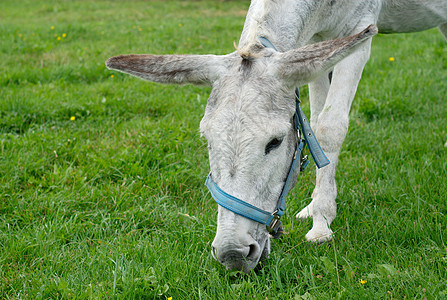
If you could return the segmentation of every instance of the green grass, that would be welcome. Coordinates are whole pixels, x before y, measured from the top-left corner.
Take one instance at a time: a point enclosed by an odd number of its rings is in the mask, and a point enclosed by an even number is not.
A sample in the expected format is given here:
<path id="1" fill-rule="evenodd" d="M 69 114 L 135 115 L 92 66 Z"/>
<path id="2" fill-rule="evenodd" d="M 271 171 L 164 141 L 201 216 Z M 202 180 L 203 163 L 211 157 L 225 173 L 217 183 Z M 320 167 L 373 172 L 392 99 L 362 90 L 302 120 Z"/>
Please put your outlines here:
<path id="1" fill-rule="evenodd" d="M 198 128 L 210 88 L 188 86 L 160 86 L 106 70 L 103 62 L 110 56 L 127 53 L 230 53 L 241 32 L 249 1 L 21 1 L 3 0 L 0 4 L 0 209 L 0 299 L 96 299 L 111 298 L 134 299 L 239 299 L 305 299 L 350 298 L 447 299 L 447 147 L 447 44 L 436 30 L 410 35 L 379 36 L 374 38 L 372 57 L 365 70 L 352 110 L 350 130 L 343 149 L 337 175 L 339 187 L 338 215 L 332 226 L 337 238 L 330 244 L 313 247 L 302 241 L 312 222 L 298 223 L 293 217 L 310 199 L 315 173 L 312 169 L 303 175 L 288 200 L 288 209 L 284 221 L 288 234 L 273 243 L 273 252 L 264 268 L 247 276 L 227 271 L 211 258 L 210 245 L 215 233 L 217 209 L 203 184 L 208 170 L 206 143 L 199 135 Z M 302 92 L 307 112 L 307 91 L 304 87 Z"/>

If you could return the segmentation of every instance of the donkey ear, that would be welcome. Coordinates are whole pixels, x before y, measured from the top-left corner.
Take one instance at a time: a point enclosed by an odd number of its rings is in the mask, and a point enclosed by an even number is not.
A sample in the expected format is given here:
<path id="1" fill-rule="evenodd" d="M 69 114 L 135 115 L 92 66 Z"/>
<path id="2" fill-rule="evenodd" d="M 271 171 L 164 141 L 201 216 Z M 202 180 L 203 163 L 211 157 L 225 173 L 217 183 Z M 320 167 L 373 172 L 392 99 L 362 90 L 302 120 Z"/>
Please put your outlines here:
<path id="1" fill-rule="evenodd" d="M 305 84 L 311 81 L 323 72 L 327 71 L 344 58 L 356 50 L 356 45 L 377 34 L 378 30 L 375 25 L 371 25 L 361 32 L 355 35 L 333 40 L 326 41 L 309 45 L 303 47 L 279 54 L 280 66 L 278 70 L 280 76 L 283 76 L 286 80 L 290 80 L 292 85 L 301 84 Z"/>
<path id="2" fill-rule="evenodd" d="M 205 55 L 138 55 L 133 54 L 129 55 L 122 55 L 109 58 L 106 62 L 107 68 L 129 74 L 152 82 L 181 84 L 185 83 L 198 84 L 212 84 L 226 69 L 226 61 L 225 56 Z"/>

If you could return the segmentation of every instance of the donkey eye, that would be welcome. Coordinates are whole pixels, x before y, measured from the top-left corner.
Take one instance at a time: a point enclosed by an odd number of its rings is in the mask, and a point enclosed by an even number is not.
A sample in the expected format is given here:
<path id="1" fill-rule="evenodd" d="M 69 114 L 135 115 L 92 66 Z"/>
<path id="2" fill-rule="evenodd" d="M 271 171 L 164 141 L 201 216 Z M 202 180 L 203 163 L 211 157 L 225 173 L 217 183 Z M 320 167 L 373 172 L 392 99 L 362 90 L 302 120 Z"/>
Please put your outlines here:
<path id="1" fill-rule="evenodd" d="M 266 145 L 265 152 L 266 155 L 272 151 L 280 146 L 283 140 L 282 138 L 274 138 Z"/>

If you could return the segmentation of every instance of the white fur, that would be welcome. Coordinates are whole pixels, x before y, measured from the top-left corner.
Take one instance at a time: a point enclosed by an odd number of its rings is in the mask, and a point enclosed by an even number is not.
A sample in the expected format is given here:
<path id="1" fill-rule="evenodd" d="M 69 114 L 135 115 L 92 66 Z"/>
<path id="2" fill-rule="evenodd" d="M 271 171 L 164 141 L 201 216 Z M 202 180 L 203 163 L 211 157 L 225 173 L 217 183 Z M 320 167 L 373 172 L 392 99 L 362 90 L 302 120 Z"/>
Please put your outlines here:
<path id="1" fill-rule="evenodd" d="M 215 181 L 224 191 L 264 210 L 273 211 L 280 193 L 292 159 L 296 138 L 291 121 L 295 108 L 293 93 L 295 85 L 309 83 L 312 127 L 331 164 L 317 171 L 315 187 L 310 204 L 297 214 L 298 218 L 313 217 L 313 227 L 305 236 L 308 241 L 323 242 L 331 239 L 333 234 L 330 225 L 336 215 L 336 190 L 335 175 L 339 153 L 348 129 L 348 115 L 364 66 L 369 59 L 371 47 L 371 36 L 378 32 L 374 26 L 356 35 L 370 24 L 377 24 L 378 29 L 384 32 L 413 32 L 437 26 L 447 39 L 447 0 L 441 0 L 263 0 L 252 0 L 238 47 L 238 52 L 223 56 L 177 56 L 132 55 L 113 57 L 106 62 L 108 67 L 152 81 L 164 83 L 177 83 L 212 84 L 213 88 L 200 127 L 209 144 L 210 167 Z M 270 251 L 270 243 L 265 226 L 237 215 L 219 206 L 216 237 L 213 242 L 213 256 L 230 269 L 237 269 L 248 272 Z M 261 47 L 258 40 L 259 35 L 266 37 L 278 48 L 279 52 Z M 274 138 L 283 139 L 282 145 L 269 153 L 265 153 L 265 146 Z M 329 83 L 328 74 L 333 69 L 332 84 Z M 353 35 L 336 41 L 332 39 Z"/>

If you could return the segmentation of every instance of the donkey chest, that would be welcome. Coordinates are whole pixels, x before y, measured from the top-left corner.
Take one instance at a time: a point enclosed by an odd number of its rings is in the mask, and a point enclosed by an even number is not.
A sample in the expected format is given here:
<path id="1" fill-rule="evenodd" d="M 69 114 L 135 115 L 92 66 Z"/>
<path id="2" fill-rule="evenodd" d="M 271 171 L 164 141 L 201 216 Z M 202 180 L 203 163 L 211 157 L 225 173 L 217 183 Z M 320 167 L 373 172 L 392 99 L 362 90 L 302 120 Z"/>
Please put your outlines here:
<path id="1" fill-rule="evenodd" d="M 428 1 L 422 0 L 383 0 L 382 5 L 377 24 L 380 32 L 387 33 L 415 32 L 424 30 L 438 26 L 447 22 L 447 1 L 443 0 L 432 0 Z"/>

